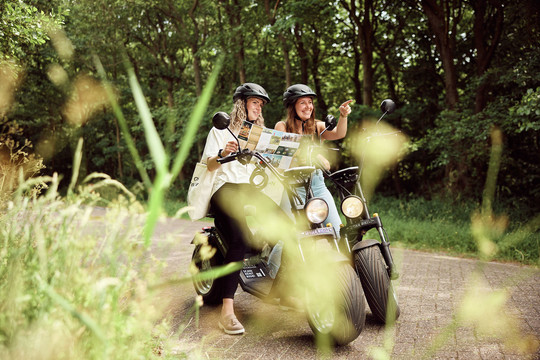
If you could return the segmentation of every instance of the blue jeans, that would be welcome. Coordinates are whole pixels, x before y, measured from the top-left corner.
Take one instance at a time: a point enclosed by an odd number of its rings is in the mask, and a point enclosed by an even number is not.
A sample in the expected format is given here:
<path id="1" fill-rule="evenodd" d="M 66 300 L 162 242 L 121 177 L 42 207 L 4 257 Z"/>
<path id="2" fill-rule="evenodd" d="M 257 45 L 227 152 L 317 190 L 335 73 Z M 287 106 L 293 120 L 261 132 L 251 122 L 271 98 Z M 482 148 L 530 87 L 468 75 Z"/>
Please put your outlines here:
<path id="1" fill-rule="evenodd" d="M 321 170 L 316 170 L 313 176 L 311 185 L 314 197 L 319 197 L 325 200 L 329 207 L 329 213 L 323 225 L 331 224 L 335 231 L 338 238 L 340 237 L 340 227 L 342 223 L 340 216 L 333 198 L 325 184 L 323 175 Z M 283 244 L 280 240 L 274 247 L 269 256 L 268 265 L 271 278 L 275 278 L 276 275 L 281 263 L 281 256 Z M 284 192 L 280 206 L 292 219 L 293 217 L 292 210 L 286 192 Z M 298 195 L 304 200 L 306 195 L 304 187 L 299 187 L 297 190 Z"/>

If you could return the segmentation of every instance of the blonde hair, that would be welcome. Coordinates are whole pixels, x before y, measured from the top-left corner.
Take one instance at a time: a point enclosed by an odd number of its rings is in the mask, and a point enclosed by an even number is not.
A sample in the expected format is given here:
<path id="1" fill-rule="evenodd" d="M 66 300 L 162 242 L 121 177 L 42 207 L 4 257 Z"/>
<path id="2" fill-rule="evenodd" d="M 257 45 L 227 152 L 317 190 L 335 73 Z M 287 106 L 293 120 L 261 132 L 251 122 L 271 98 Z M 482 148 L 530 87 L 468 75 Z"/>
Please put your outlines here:
<path id="1" fill-rule="evenodd" d="M 234 102 L 232 111 L 230 115 L 231 119 L 230 128 L 236 134 L 240 129 L 244 121 L 248 119 L 246 108 L 246 100 L 239 98 Z M 254 124 L 264 127 L 264 119 L 261 113 L 258 117 L 254 122 Z"/>
<path id="2" fill-rule="evenodd" d="M 287 117 L 285 121 L 286 128 L 286 132 L 288 132 L 300 134 L 301 125 L 297 125 L 296 119 L 297 115 L 295 108 L 296 101 L 287 107 Z M 307 121 L 305 126 L 303 135 L 315 134 L 316 130 L 315 121 L 315 108 L 314 108 L 310 117 Z"/>

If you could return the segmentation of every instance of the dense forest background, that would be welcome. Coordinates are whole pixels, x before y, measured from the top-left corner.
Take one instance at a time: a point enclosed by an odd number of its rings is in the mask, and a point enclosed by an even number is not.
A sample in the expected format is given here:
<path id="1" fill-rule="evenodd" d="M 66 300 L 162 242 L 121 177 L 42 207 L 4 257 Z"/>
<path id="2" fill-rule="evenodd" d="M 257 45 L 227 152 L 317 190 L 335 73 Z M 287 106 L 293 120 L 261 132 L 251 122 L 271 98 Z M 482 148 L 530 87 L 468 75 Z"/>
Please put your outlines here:
<path id="1" fill-rule="evenodd" d="M 337 108 L 346 99 L 356 99 L 349 119 L 350 133 L 364 118 L 380 116 L 379 103 L 389 97 L 397 103 L 399 109 L 385 120 L 409 136 L 408 155 L 392 169 L 377 190 L 388 195 L 434 197 L 476 201 L 481 198 L 489 162 L 492 130 L 502 130 L 503 151 L 497 183 L 496 201 L 531 214 L 540 211 L 540 3 L 535 0 L 514 1 L 496 0 L 333 0 L 159 0 L 5 0 L 0 3 L 0 90 L 1 162 L 17 146 L 7 140 L 15 140 L 21 148 L 27 139 L 44 162 L 43 174 L 59 173 L 69 180 L 74 152 L 79 137 L 84 139 L 82 175 L 97 171 L 110 175 L 135 189 L 147 172 L 151 178 L 154 172 L 142 125 L 129 84 L 125 63 L 131 64 L 142 87 L 154 121 L 168 152 L 173 155 L 181 144 L 187 120 L 220 56 L 225 60 L 194 147 L 169 196 L 183 200 L 194 165 L 200 157 L 214 111 L 231 111 L 233 90 L 242 82 L 255 82 L 265 86 L 273 101 L 265 107 L 266 126 L 271 127 L 285 115 L 280 95 L 293 83 L 306 83 L 317 92 L 317 118 L 338 113 Z M 137 168 L 126 144 L 126 137 L 105 96 L 98 69 L 101 63 L 114 88 L 125 118 L 129 134 L 143 160 L 144 172 Z M 345 145 L 336 168 L 350 165 L 353 161 Z"/>

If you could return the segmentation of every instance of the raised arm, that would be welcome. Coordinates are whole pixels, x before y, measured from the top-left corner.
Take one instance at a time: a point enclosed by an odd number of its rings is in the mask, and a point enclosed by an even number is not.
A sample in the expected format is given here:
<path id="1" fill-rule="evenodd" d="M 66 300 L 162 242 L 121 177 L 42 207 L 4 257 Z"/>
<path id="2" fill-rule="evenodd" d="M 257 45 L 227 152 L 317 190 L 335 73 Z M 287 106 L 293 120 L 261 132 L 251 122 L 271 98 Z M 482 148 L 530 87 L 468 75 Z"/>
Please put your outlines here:
<path id="1" fill-rule="evenodd" d="M 340 114 L 339 120 L 336 127 L 331 131 L 326 131 L 322 136 L 323 139 L 328 140 L 337 140 L 345 137 L 347 132 L 347 118 L 351 111 L 350 104 L 355 100 L 348 100 L 342 104 L 339 108 Z M 319 127 L 319 134 L 324 128 L 324 122 L 319 122 L 317 126 Z"/>

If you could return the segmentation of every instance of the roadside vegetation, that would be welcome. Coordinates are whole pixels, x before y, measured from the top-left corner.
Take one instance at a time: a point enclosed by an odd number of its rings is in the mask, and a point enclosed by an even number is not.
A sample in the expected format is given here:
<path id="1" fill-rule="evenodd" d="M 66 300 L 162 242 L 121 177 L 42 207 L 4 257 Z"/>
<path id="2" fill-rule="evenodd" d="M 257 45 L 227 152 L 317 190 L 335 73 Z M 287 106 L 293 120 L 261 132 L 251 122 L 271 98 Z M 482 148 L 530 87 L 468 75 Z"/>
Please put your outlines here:
<path id="1" fill-rule="evenodd" d="M 378 196 L 373 199 L 370 209 L 374 211 L 379 211 L 390 237 L 393 246 L 429 251 L 437 251 L 456 256 L 463 256 L 475 258 L 480 258 L 479 248 L 472 229 L 471 224 L 474 214 L 481 206 L 477 203 L 454 204 L 449 200 L 401 199 Z M 498 261 L 508 261 L 531 265 L 539 266 L 540 234 L 530 230 L 538 226 L 539 218 L 533 219 L 525 219 L 509 209 L 499 209 L 496 213 L 500 218 L 501 226 L 509 225 L 492 239 L 497 248 L 492 259 Z"/>

